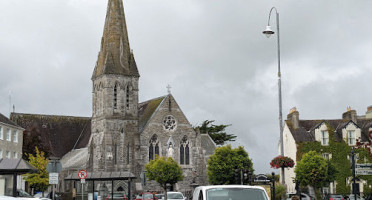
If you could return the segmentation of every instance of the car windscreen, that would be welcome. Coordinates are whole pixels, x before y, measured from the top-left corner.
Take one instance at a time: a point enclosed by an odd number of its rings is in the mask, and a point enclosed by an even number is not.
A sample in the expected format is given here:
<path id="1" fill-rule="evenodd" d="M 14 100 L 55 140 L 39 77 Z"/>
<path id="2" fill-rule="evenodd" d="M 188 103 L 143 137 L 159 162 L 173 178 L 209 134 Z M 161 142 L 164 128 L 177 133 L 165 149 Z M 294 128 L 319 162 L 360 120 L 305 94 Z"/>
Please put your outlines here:
<path id="1" fill-rule="evenodd" d="M 168 199 L 183 199 L 183 195 L 179 193 L 168 193 L 167 196 Z"/>
<path id="2" fill-rule="evenodd" d="M 18 196 L 21 197 L 25 197 L 32 198 L 32 196 L 26 192 L 22 190 L 17 190 Z"/>
<path id="3" fill-rule="evenodd" d="M 245 200 L 268 200 L 266 194 L 263 190 L 252 188 L 211 188 L 213 189 L 208 189 L 206 192 L 206 200 L 240 200 L 244 199 Z"/>

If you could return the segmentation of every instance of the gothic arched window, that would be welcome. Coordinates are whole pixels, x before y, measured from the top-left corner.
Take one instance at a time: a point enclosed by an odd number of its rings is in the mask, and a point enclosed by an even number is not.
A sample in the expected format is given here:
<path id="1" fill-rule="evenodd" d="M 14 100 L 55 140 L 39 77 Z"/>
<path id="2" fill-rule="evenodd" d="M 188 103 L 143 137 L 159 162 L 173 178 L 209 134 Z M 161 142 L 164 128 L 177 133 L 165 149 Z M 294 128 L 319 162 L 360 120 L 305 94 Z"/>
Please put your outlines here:
<path id="1" fill-rule="evenodd" d="M 153 158 L 154 160 L 156 155 L 159 155 L 159 143 L 157 137 L 156 133 L 155 135 L 153 135 L 149 143 L 149 161 L 153 160 Z"/>
<path id="2" fill-rule="evenodd" d="M 126 107 L 128 110 L 129 106 L 129 86 L 127 86 L 126 89 Z"/>
<path id="3" fill-rule="evenodd" d="M 117 108 L 117 84 L 116 83 L 114 87 L 114 91 L 113 104 L 114 108 Z"/>
<path id="4" fill-rule="evenodd" d="M 190 149 L 189 145 L 189 141 L 187 140 L 187 136 L 184 136 L 182 140 L 181 139 L 180 150 L 180 164 L 183 165 L 189 165 L 190 163 L 190 156 L 189 151 L 190 153 L 189 147 Z"/>
<path id="5" fill-rule="evenodd" d="M 117 144 L 115 144 L 114 147 L 114 164 L 117 164 L 118 151 Z"/>
<path id="6" fill-rule="evenodd" d="M 129 163 L 130 165 L 130 143 L 128 143 L 127 148 L 127 161 L 126 159 L 128 165 Z"/>

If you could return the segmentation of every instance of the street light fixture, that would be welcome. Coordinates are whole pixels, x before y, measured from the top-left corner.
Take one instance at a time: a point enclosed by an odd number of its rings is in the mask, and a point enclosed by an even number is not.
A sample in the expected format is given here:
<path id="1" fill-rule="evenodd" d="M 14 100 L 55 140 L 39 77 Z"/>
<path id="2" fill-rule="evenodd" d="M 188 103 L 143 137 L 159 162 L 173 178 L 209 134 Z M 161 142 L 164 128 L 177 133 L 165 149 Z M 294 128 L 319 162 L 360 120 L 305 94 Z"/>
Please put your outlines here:
<path id="1" fill-rule="evenodd" d="M 276 33 L 275 32 L 271 30 L 271 26 L 266 26 L 266 30 L 263 31 L 263 35 L 264 33 L 268 39 L 272 34 Z"/>
<path id="2" fill-rule="evenodd" d="M 278 65 L 278 86 L 279 106 L 279 117 L 280 137 L 280 155 L 284 156 L 283 136 L 282 107 L 282 103 L 281 84 L 281 79 L 280 60 L 280 46 L 279 27 L 279 14 L 276 8 L 274 7 L 272 7 L 270 11 L 269 16 L 268 23 L 265 30 L 262 32 L 269 38 L 272 34 L 276 33 L 272 30 L 271 29 L 270 24 L 271 14 L 273 10 L 275 10 L 276 16 L 277 39 L 277 47 Z M 284 168 L 282 168 L 282 182 L 284 185 Z"/>

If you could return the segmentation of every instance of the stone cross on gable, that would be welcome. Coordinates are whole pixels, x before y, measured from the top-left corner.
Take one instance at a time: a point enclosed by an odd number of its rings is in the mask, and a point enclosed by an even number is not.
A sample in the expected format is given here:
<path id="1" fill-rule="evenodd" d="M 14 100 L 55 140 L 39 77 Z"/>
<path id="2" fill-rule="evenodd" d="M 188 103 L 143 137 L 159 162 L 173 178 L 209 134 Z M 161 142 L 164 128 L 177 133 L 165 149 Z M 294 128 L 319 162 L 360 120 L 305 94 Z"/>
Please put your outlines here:
<path id="1" fill-rule="evenodd" d="M 167 88 L 168 95 L 169 94 L 171 94 L 171 87 L 168 83 Z"/>

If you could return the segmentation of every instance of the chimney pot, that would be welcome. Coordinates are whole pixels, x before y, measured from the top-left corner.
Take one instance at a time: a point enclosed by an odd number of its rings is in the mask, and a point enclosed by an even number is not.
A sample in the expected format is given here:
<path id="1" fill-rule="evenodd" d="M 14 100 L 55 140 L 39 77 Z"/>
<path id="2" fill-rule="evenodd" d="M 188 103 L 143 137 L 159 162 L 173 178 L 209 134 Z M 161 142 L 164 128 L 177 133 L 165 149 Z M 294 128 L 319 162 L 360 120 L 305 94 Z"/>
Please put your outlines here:
<path id="1" fill-rule="evenodd" d="M 347 120 L 351 120 L 355 123 L 357 123 L 357 113 L 354 109 L 353 111 L 350 106 L 346 109 L 348 110 L 344 113 L 343 112 L 342 119 Z"/>
<path id="2" fill-rule="evenodd" d="M 292 107 L 294 108 L 290 109 L 290 111 L 288 115 L 287 116 L 287 120 L 291 122 L 293 128 L 295 129 L 299 128 L 299 113 L 296 108 L 297 107 Z"/>

